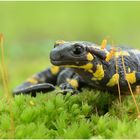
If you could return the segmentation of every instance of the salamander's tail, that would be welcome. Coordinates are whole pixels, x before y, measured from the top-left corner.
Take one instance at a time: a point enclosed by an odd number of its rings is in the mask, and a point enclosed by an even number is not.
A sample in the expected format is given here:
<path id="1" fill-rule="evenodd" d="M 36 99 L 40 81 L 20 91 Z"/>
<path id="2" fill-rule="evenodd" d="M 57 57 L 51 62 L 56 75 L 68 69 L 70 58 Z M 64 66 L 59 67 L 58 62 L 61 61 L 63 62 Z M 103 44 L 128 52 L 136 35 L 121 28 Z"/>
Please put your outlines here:
<path id="1" fill-rule="evenodd" d="M 30 94 L 35 97 L 37 95 L 35 94 L 39 92 L 43 93 L 47 93 L 47 92 L 55 90 L 55 89 L 54 85 L 47 83 L 42 83 L 34 85 L 28 85 L 28 87 L 26 82 L 26 86 L 24 85 L 25 86 L 21 85 L 23 86 L 19 86 L 13 91 L 13 95 L 18 95 L 22 93 L 25 94 Z"/>
<path id="2" fill-rule="evenodd" d="M 48 68 L 36 74 L 35 74 L 29 78 L 24 82 L 22 83 L 13 90 L 13 95 L 18 95 L 22 93 L 23 94 L 30 94 L 30 92 L 32 96 L 35 96 L 37 92 L 40 92 L 45 93 L 51 91 L 55 89 L 54 85 L 56 85 L 57 77 L 59 73 L 63 70 L 63 68 L 55 66 L 52 66 Z"/>

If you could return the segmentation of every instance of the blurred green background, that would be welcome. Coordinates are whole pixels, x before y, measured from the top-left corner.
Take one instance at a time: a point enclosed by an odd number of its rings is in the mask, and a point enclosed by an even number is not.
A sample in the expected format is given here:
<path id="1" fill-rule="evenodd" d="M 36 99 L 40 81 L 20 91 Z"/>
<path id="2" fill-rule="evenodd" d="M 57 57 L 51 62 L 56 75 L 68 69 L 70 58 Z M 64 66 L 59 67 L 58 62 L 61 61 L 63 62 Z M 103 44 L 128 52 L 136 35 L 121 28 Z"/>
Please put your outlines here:
<path id="1" fill-rule="evenodd" d="M 7 63 L 11 88 L 21 82 L 25 79 L 32 74 L 37 72 L 45 68 L 50 65 L 49 60 L 49 52 L 53 46 L 54 40 L 82 40 L 91 41 L 100 44 L 104 38 L 109 37 L 110 43 L 112 40 L 117 44 L 122 44 L 132 46 L 136 48 L 140 48 L 140 2 L 75 2 L 49 2 L 0 2 L 0 30 L 4 35 L 5 40 L 4 44 Z"/>

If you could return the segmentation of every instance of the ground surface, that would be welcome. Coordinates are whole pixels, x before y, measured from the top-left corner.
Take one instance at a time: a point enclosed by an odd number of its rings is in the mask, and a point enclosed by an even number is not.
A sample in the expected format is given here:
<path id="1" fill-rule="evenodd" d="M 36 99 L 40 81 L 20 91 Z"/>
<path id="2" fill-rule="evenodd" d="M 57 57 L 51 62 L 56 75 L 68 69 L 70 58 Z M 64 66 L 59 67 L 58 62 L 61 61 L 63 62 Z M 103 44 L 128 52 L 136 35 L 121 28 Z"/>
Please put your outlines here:
<path id="1" fill-rule="evenodd" d="M 0 134 L 0 138 L 140 138 L 140 132 L 139 134 L 140 124 L 140 120 L 135 117 L 137 117 L 136 110 L 134 106 L 133 102 L 130 97 L 125 98 L 121 104 L 112 96 L 107 93 L 102 93 L 88 89 L 89 90 L 85 89 L 82 93 L 72 96 L 69 94 L 66 95 L 56 94 L 57 91 L 46 94 L 38 94 L 36 98 L 32 98 L 29 96 L 16 96 L 11 102 L 4 98 L 1 99 L 0 106 L 0 127 L 1 125 Z M 140 102 L 140 98 L 136 99 Z"/>

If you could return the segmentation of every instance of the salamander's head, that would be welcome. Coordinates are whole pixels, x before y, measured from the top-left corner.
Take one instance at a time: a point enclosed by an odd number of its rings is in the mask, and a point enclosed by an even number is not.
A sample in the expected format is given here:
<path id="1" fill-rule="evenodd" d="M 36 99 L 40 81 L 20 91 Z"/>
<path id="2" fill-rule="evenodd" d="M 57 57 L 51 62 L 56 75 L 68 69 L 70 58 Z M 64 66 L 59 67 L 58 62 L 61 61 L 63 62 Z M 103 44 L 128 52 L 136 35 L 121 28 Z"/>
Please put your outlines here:
<path id="1" fill-rule="evenodd" d="M 97 64 L 101 61 L 104 60 L 105 60 L 107 53 L 108 53 L 106 49 L 104 50 L 103 50 L 98 46 L 90 42 L 82 41 L 73 41 L 69 42 L 63 41 L 57 41 L 54 46 L 54 50 L 53 48 L 50 54 L 51 63 L 54 65 L 60 66 L 64 66 L 66 65 L 70 67 L 84 66 L 85 65 L 93 62 Z"/>

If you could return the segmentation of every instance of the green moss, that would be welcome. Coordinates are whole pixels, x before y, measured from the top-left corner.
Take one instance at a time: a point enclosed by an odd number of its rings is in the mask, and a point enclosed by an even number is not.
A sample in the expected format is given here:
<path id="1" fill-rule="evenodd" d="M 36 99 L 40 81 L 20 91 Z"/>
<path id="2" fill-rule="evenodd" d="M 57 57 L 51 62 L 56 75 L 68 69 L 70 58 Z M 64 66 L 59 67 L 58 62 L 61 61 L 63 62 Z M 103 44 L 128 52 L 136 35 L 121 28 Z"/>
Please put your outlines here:
<path id="1" fill-rule="evenodd" d="M 81 93 L 71 96 L 69 92 L 67 95 L 57 94 L 56 95 L 57 91 L 52 92 L 45 94 L 38 93 L 37 97 L 35 98 L 27 95 L 27 96 L 20 95 L 13 98 L 11 104 L 12 111 L 14 115 L 14 138 L 84 138 L 140 138 L 139 130 L 140 128 L 140 120 L 136 119 L 137 115 L 136 109 L 131 97 L 126 96 L 121 104 L 118 101 L 118 97 L 109 94 L 91 90 L 87 89 L 83 89 Z M 9 104 L 5 98 L 1 99 L 0 120 L 0 127 L 1 125 L 0 134 L 0 138 L 10 138 L 12 131 L 11 121 L 12 119 L 10 115 Z M 136 97 L 137 101 L 139 101 L 140 97 Z"/>

